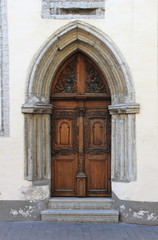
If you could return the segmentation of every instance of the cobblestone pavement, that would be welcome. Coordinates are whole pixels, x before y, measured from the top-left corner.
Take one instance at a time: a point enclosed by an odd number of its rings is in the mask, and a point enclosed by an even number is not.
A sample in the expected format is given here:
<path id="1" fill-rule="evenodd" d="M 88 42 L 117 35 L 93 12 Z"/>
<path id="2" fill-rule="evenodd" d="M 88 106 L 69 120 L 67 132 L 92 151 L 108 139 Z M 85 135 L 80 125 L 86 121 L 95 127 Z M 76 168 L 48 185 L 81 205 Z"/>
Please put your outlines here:
<path id="1" fill-rule="evenodd" d="M 158 240 L 158 226 L 145 226 L 141 225 L 119 224 L 104 224 L 82 223 L 63 223 L 41 222 L 0 222 L 0 240 Z"/>

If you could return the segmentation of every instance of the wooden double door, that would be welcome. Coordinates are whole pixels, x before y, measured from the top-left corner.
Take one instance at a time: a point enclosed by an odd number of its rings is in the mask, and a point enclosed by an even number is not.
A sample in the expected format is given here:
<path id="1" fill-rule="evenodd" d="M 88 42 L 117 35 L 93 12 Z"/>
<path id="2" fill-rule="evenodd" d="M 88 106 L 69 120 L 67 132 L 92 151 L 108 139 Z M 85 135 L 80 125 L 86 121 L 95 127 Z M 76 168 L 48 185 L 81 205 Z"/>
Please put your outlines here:
<path id="1" fill-rule="evenodd" d="M 100 71 L 93 62 L 84 55 L 80 53 L 77 53 L 65 62 L 57 74 L 55 80 L 52 90 L 51 100 L 54 107 L 52 118 L 52 192 L 52 196 L 77 196 L 81 197 L 88 196 L 110 196 L 111 192 L 110 170 L 111 128 L 110 116 L 108 110 L 108 106 L 110 103 L 109 93 L 107 87 L 105 88 L 106 83 Z M 88 73 L 87 66 L 91 69 Z M 87 84 L 86 79 L 89 79 Z M 92 75 L 92 68 L 93 70 L 93 77 Z M 87 87 L 88 82 L 89 86 Z"/>

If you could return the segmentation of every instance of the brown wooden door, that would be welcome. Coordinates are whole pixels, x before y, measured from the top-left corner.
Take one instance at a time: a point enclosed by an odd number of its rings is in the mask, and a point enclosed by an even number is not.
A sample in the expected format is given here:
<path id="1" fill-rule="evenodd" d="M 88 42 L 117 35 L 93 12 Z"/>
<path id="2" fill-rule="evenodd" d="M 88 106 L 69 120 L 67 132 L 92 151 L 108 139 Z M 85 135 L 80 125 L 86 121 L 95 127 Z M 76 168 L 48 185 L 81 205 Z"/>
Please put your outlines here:
<path id="1" fill-rule="evenodd" d="M 110 179 L 110 137 L 111 133 L 110 120 L 110 116 L 108 110 L 108 106 L 110 103 L 110 96 L 106 81 L 101 72 L 91 60 L 81 53 L 77 53 L 65 62 L 56 75 L 52 88 L 51 99 L 54 109 L 52 117 L 52 196 L 110 196 L 111 192 Z"/>

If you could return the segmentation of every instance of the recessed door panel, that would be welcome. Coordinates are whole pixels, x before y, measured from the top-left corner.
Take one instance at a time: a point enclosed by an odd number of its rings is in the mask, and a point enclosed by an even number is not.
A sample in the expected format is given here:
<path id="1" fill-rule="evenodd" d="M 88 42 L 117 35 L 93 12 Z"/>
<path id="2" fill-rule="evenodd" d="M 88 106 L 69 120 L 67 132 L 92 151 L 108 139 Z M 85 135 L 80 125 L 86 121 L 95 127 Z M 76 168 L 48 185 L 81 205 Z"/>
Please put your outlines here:
<path id="1" fill-rule="evenodd" d="M 105 173 L 106 169 L 105 167 L 105 163 L 104 159 L 99 159 L 93 158 L 95 159 L 89 159 L 89 169 L 88 173 L 89 185 L 89 191 L 93 191 L 98 190 L 102 191 L 105 190 Z"/>
<path id="2" fill-rule="evenodd" d="M 102 145 L 104 140 L 103 137 L 103 126 L 101 122 L 99 121 L 97 121 L 93 123 L 92 128 L 92 144 L 95 145 Z"/>
<path id="3" fill-rule="evenodd" d="M 61 119 L 56 122 L 56 147 L 72 147 L 72 120 L 65 119 Z"/>
<path id="4" fill-rule="evenodd" d="M 75 162 L 74 158 L 68 158 L 63 159 L 59 158 L 60 159 L 55 159 L 54 165 L 55 175 L 58 176 L 55 180 L 55 190 L 54 188 L 55 193 L 59 192 L 59 196 L 62 193 L 70 193 L 70 192 L 74 193 L 75 189 L 75 170 L 74 172 L 75 165 L 74 167 L 75 163 L 73 162 Z"/>

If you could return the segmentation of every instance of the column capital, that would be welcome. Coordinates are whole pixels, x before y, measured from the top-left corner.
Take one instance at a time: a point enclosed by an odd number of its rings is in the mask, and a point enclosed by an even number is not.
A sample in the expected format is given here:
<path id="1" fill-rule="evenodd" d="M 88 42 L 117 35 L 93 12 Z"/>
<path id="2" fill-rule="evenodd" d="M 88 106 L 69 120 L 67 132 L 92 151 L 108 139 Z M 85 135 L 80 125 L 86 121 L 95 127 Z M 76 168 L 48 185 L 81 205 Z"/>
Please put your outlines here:
<path id="1" fill-rule="evenodd" d="M 52 114 L 53 109 L 53 105 L 49 104 L 39 103 L 34 104 L 30 104 L 26 103 L 27 104 L 22 105 L 22 113 L 27 114 Z"/>
<path id="2" fill-rule="evenodd" d="M 111 115 L 126 114 L 138 114 L 140 111 L 140 105 L 136 103 L 132 103 L 128 104 L 124 103 L 125 104 L 120 104 L 112 105 L 108 106 L 108 108 L 110 112 Z"/>

